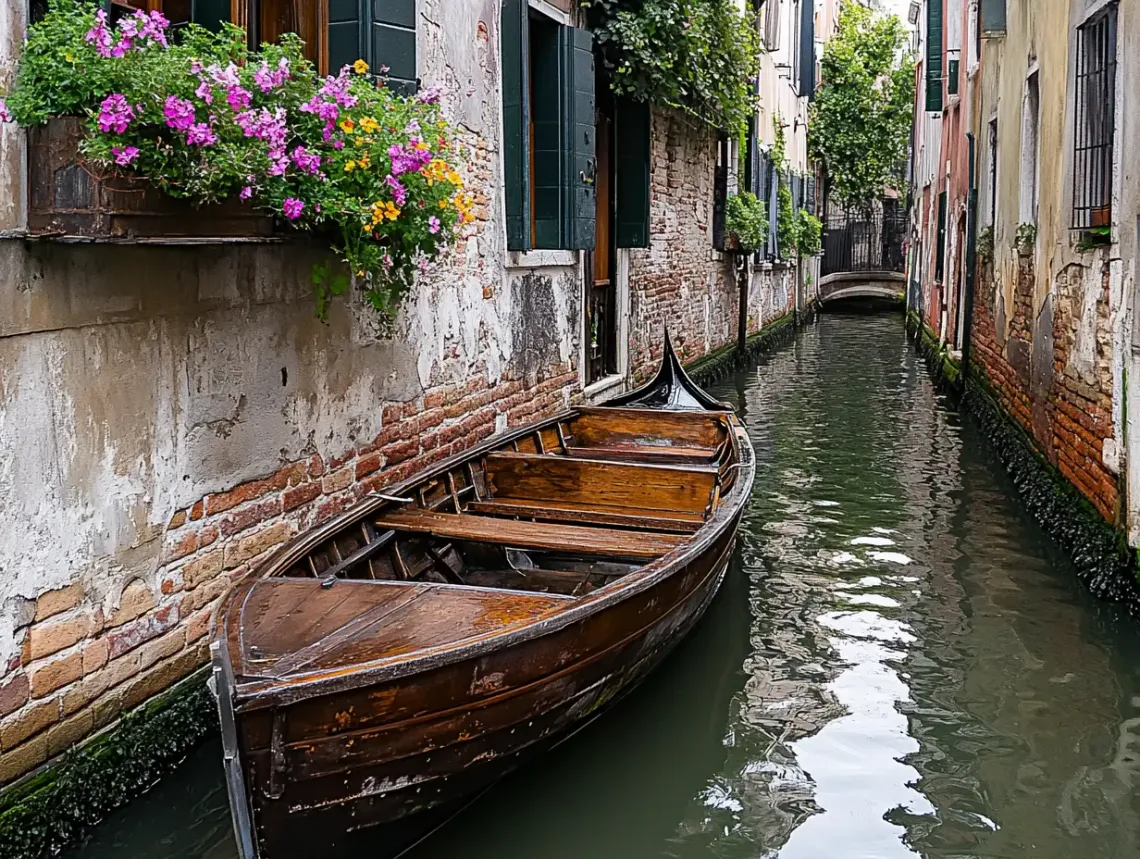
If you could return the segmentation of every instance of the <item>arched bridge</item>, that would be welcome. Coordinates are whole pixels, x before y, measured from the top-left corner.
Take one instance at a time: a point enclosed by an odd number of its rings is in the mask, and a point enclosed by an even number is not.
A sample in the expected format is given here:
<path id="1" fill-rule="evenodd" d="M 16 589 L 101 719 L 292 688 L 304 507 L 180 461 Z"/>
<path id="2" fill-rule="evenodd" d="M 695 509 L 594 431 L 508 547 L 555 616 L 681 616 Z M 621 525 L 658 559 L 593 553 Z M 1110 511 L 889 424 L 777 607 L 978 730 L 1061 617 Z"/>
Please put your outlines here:
<path id="1" fill-rule="evenodd" d="M 841 301 L 894 301 L 904 297 L 906 283 L 903 244 L 906 226 L 906 215 L 895 200 L 884 200 L 875 203 L 869 210 L 845 210 L 829 215 L 823 233 L 823 252 L 819 290 L 820 301 L 824 305 Z"/>

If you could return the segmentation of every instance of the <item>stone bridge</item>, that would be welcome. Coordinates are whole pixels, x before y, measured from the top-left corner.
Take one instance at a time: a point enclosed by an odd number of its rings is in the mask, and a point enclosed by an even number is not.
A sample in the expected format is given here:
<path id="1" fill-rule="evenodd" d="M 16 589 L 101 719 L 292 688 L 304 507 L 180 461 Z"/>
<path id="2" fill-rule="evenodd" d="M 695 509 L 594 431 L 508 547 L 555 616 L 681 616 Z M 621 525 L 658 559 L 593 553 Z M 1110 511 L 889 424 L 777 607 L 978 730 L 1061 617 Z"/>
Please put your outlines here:
<path id="1" fill-rule="evenodd" d="M 819 284 L 819 301 L 824 305 L 840 301 L 860 299 L 873 299 L 895 301 L 901 301 L 905 299 L 906 277 L 904 273 L 888 271 L 853 271 L 833 273 L 823 276 Z"/>

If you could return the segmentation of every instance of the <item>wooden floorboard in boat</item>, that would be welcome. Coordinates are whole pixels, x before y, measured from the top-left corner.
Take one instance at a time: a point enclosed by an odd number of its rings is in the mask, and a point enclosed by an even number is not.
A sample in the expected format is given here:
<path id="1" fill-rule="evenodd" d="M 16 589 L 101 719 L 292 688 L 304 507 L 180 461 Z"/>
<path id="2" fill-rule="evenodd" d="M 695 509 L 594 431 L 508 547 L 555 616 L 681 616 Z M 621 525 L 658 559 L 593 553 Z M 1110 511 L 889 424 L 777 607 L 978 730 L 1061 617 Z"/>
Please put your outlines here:
<path id="1" fill-rule="evenodd" d="M 558 524 L 524 522 L 473 515 L 439 513 L 420 510 L 400 510 L 381 515 L 376 521 L 378 527 L 428 534 L 439 538 L 465 540 L 503 545 L 517 548 L 620 557 L 644 560 L 654 559 L 667 553 L 684 541 L 684 537 L 672 534 L 652 533 L 631 533 L 627 531 Z"/>
<path id="2" fill-rule="evenodd" d="M 550 610 L 572 603 L 571 599 L 561 595 L 426 584 L 417 585 L 367 581 L 361 582 L 339 581 L 329 589 L 321 589 L 317 582 L 308 582 L 314 592 L 310 611 L 320 613 L 322 601 L 331 599 L 328 595 L 342 589 L 360 603 L 364 623 L 347 625 L 340 630 L 330 630 L 324 639 L 309 642 L 307 646 L 262 668 L 261 674 L 281 679 L 298 674 L 331 669 L 349 669 L 355 665 L 452 646 L 483 635 L 500 632 L 531 621 Z"/>

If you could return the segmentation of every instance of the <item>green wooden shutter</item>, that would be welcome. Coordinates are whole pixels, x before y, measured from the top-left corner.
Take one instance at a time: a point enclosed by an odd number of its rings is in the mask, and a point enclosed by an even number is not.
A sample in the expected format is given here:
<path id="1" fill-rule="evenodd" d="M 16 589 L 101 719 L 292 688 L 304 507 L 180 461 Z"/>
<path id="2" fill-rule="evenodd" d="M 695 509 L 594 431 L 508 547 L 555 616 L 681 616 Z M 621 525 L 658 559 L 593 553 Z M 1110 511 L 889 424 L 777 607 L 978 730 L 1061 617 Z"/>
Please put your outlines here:
<path id="1" fill-rule="evenodd" d="M 535 18 L 530 30 L 530 49 L 532 69 L 530 112 L 533 129 L 533 171 L 531 175 L 534 237 L 533 247 L 540 249 L 559 249 L 563 247 L 565 205 L 563 199 L 566 184 L 563 179 L 565 167 L 563 140 L 563 76 L 560 26 L 546 19 Z"/>
<path id="2" fill-rule="evenodd" d="M 376 73 L 383 66 L 387 66 L 389 85 L 394 91 L 409 95 L 415 93 L 417 86 L 416 57 L 416 0 L 370 0 L 370 14 L 368 18 L 368 53 L 366 57 Z"/>
<path id="3" fill-rule="evenodd" d="M 364 39 L 365 30 L 362 24 L 368 0 L 329 0 L 328 47 L 328 70 L 331 75 L 336 75 L 344 66 L 353 64 L 357 59 L 368 59 Z"/>
<path id="4" fill-rule="evenodd" d="M 215 32 L 220 31 L 223 24 L 230 21 L 230 0 L 191 0 L 191 21 Z"/>
<path id="5" fill-rule="evenodd" d="M 943 108 L 943 85 L 942 81 L 943 69 L 943 0 L 927 0 L 926 39 L 926 58 L 925 75 L 926 89 L 925 110 L 931 112 L 941 112 Z"/>
<path id="6" fill-rule="evenodd" d="M 617 247 L 642 248 L 649 246 L 650 182 L 650 111 L 648 103 L 619 98 L 614 113 L 616 166 L 615 187 L 616 216 L 615 231 Z"/>
<path id="7" fill-rule="evenodd" d="M 596 145 L 595 76 L 592 32 L 587 30 L 563 26 L 560 30 L 563 77 L 563 194 L 563 248 L 594 250 L 596 237 Z"/>
<path id="8" fill-rule="evenodd" d="M 529 100 L 529 28 L 527 0 L 503 0 L 500 34 L 503 104 L 504 186 L 508 250 L 528 250 L 531 246 Z"/>
<path id="9" fill-rule="evenodd" d="M 799 53 L 799 86 L 798 95 L 814 100 L 816 67 L 815 60 L 814 3 L 809 0 L 801 0 L 800 44 L 798 49 Z"/>
<path id="10" fill-rule="evenodd" d="M 1007 28 L 1006 0 L 981 0 L 981 31 L 987 33 L 1005 33 Z"/>

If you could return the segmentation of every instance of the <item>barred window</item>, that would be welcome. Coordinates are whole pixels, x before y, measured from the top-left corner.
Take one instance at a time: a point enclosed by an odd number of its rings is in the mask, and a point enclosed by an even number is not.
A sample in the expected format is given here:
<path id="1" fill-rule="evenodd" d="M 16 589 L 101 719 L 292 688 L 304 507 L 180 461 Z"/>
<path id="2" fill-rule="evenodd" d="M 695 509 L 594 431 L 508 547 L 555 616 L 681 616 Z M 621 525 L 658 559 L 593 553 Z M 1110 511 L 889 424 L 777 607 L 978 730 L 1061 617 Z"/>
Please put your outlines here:
<path id="1" fill-rule="evenodd" d="M 1078 29 L 1076 63 L 1076 101 L 1072 229 L 1079 230 L 1112 225 L 1113 159 L 1113 143 L 1115 128 L 1115 87 L 1117 63 L 1117 4 L 1113 3 Z"/>

